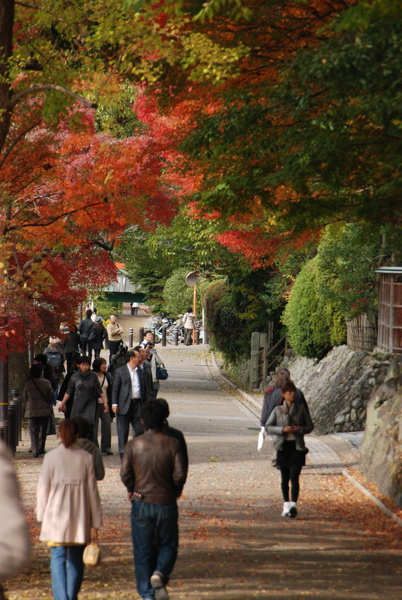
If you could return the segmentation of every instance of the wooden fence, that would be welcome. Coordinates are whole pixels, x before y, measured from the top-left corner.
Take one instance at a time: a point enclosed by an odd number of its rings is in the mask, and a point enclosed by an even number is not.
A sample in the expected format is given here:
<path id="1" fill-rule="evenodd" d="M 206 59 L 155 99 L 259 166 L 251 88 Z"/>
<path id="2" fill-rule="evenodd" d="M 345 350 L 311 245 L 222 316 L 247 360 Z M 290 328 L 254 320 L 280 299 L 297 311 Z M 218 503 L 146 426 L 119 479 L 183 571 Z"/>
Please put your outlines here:
<path id="1" fill-rule="evenodd" d="M 376 317 L 371 315 L 362 314 L 347 322 L 347 345 L 350 350 L 371 352 L 377 344 L 378 326 Z"/>

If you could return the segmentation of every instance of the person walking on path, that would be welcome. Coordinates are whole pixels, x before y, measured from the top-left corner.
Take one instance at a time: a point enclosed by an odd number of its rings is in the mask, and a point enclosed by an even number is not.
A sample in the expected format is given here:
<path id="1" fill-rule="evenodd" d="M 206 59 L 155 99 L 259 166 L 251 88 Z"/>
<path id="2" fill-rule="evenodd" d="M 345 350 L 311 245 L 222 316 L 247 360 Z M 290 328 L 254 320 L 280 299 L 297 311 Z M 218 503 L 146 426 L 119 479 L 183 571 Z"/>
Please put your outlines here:
<path id="1" fill-rule="evenodd" d="M 128 438 L 130 423 L 134 430 L 135 436 L 139 435 L 143 433 L 143 429 L 141 421 L 141 407 L 145 400 L 145 396 L 143 372 L 139 365 L 141 361 L 139 351 L 131 350 L 126 353 L 127 364 L 117 369 L 113 379 L 112 394 L 112 408 L 116 416 L 116 423 L 118 439 L 118 448 L 121 459 L 123 458 L 124 450 Z"/>
<path id="2" fill-rule="evenodd" d="M 79 327 L 79 333 L 81 337 L 81 347 L 83 355 L 87 355 L 88 349 L 89 351 L 88 345 L 94 325 L 94 323 L 91 318 L 92 314 L 92 310 L 88 309 L 86 312 L 86 317 L 80 322 Z"/>
<path id="3" fill-rule="evenodd" d="M 54 394 L 52 386 L 48 380 L 43 377 L 42 365 L 38 364 L 33 364 L 30 370 L 30 377 L 24 386 L 23 395 L 23 400 L 26 407 L 25 412 L 25 416 L 28 420 L 29 433 L 33 457 L 38 457 L 45 453 L 45 447 L 49 420 L 53 414 L 53 410 L 52 406 Z"/>
<path id="4" fill-rule="evenodd" d="M 115 315 L 110 315 L 110 321 L 107 327 L 107 332 L 109 347 L 109 363 L 111 363 L 112 356 L 116 354 L 122 342 L 123 329 L 121 325 L 118 323 Z"/>
<path id="5" fill-rule="evenodd" d="M 47 358 L 47 363 L 53 367 L 53 378 L 51 382 L 54 391 L 54 395 L 53 404 L 56 405 L 61 377 L 65 370 L 64 365 L 65 358 L 63 352 L 62 343 L 60 339 L 56 337 L 49 337 L 49 346 L 45 349 L 44 353 Z"/>
<path id="6" fill-rule="evenodd" d="M 273 442 L 276 453 L 276 465 L 281 473 L 281 487 L 284 503 L 282 515 L 294 518 L 297 514 L 297 504 L 299 493 L 299 478 L 302 468 L 305 464 L 305 458 L 308 451 L 304 442 L 304 435 L 310 433 L 314 427 L 309 413 L 304 406 L 296 403 L 297 390 L 293 382 L 289 381 L 281 386 L 282 395 L 281 404 L 275 408 L 268 419 L 267 432 L 273 436 Z M 291 484 L 291 501 L 289 501 L 289 480 Z"/>
<path id="7" fill-rule="evenodd" d="M 270 394 L 269 387 L 264 396 L 263 404 L 260 422 L 261 427 L 265 427 L 272 412 L 276 406 L 278 406 L 282 398 L 282 386 L 289 381 L 291 382 L 290 373 L 288 369 L 284 368 L 279 371 L 275 380 L 274 388 Z M 295 400 L 296 404 L 303 406 L 310 415 L 307 403 L 303 393 L 299 388 L 296 388 L 296 395 Z"/>
<path id="8" fill-rule="evenodd" d="M 143 406 L 142 415 L 145 430 L 144 434 L 129 441 L 126 446 L 121 469 L 121 479 L 127 489 L 128 499 L 132 502 L 131 522 L 137 590 L 143 600 L 168 600 L 169 596 L 166 587 L 175 564 L 178 550 L 178 513 L 177 500 L 180 496 L 187 477 L 187 472 L 179 441 L 163 433 L 166 412 L 158 401 L 153 400 Z"/>
<path id="9" fill-rule="evenodd" d="M 143 374 L 144 388 L 144 402 L 154 399 L 153 380 L 152 376 L 151 367 L 147 359 L 146 349 L 138 345 L 132 349 L 139 353 L 140 359 L 139 366 L 142 370 Z"/>
<path id="10" fill-rule="evenodd" d="M 165 367 L 162 359 L 156 350 L 153 343 L 149 343 L 145 346 L 146 358 L 146 362 L 150 367 L 151 374 L 152 378 L 152 383 L 153 395 L 156 400 L 158 392 L 160 388 L 160 383 L 157 377 L 156 372 L 156 367 L 159 366 Z"/>
<path id="11" fill-rule="evenodd" d="M 193 332 L 196 328 L 196 315 L 192 311 L 191 307 L 189 307 L 183 317 L 182 323 L 184 327 L 185 331 L 185 342 L 184 340 L 185 345 L 192 345 Z"/>
<path id="12" fill-rule="evenodd" d="M 98 529 L 102 524 L 101 504 L 96 480 L 92 456 L 77 446 L 78 432 L 77 424 L 72 419 L 61 422 L 59 434 L 61 442 L 57 448 L 46 454 L 39 476 L 37 491 L 36 517 L 41 524 L 39 539 L 51 546 L 51 577 L 54 600 L 76 600 L 81 587 L 84 571 L 83 554 L 85 546 L 91 541 L 91 528 Z"/>
<path id="13" fill-rule="evenodd" d="M 67 374 L 71 371 L 75 360 L 80 355 L 80 351 L 81 337 L 75 324 L 69 326 L 69 331 L 64 341 L 63 347 L 67 365 Z"/>
<path id="14" fill-rule="evenodd" d="M 2 585 L 6 579 L 17 574 L 28 564 L 30 556 L 30 544 L 28 526 L 20 495 L 18 482 L 13 463 L 11 453 L 2 440 L 0 440 L 0 504 L 1 508 L 0 529 L 0 600 L 5 599 Z"/>
<path id="15" fill-rule="evenodd" d="M 75 395 L 71 412 L 71 417 L 78 415 L 85 418 L 89 421 L 91 428 L 91 438 L 96 444 L 97 442 L 94 437 L 96 410 L 97 410 L 98 398 L 102 399 L 105 413 L 109 410 L 107 400 L 100 388 L 98 376 L 92 371 L 90 371 L 90 359 L 86 356 L 82 356 L 77 359 L 76 363 L 78 367 L 78 371 L 72 375 L 66 391 L 58 409 L 61 413 L 65 411 L 65 406 L 68 401 L 70 396 Z"/>
<path id="16" fill-rule="evenodd" d="M 98 436 L 99 420 L 101 423 L 101 438 L 100 449 L 102 454 L 113 455 L 111 448 L 111 425 L 114 414 L 112 407 L 112 377 L 107 371 L 107 361 L 103 358 L 96 358 L 93 362 L 92 368 L 98 377 L 100 388 L 103 393 L 107 398 L 108 402 L 109 410 L 105 412 L 102 400 L 99 398 L 96 412 L 94 436 L 97 440 Z"/>
<path id="17" fill-rule="evenodd" d="M 104 342 L 107 338 L 107 333 L 106 329 L 103 324 L 102 316 L 96 316 L 94 322 L 94 326 L 91 333 L 92 339 L 89 343 L 89 355 L 92 359 L 92 350 L 94 353 L 94 357 L 95 359 L 99 358 L 101 351 L 103 348 Z"/>

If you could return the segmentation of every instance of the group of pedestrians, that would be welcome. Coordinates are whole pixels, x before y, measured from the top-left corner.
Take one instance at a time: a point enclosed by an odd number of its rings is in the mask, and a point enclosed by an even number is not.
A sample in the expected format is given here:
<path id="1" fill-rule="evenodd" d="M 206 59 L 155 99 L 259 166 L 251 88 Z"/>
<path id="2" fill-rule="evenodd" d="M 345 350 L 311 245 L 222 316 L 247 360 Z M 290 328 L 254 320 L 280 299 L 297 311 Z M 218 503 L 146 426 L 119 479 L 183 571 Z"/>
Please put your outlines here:
<path id="1" fill-rule="evenodd" d="M 135 437 L 126 443 L 121 469 L 121 478 L 131 505 L 131 522 L 137 590 L 143 600 L 168 600 L 169 596 L 166 586 L 176 561 L 178 548 L 178 513 L 177 500 L 180 496 L 187 477 L 188 457 L 185 439 L 182 433 L 168 425 L 169 406 L 164 399 L 154 399 L 142 404 L 140 413 L 141 429 L 136 431 Z M 60 444 L 56 449 L 46 454 L 38 480 L 36 516 L 41 525 L 39 539 L 51 547 L 51 573 L 52 589 L 55 600 L 76 600 L 82 583 L 84 572 L 84 550 L 93 535 L 102 526 L 102 512 L 94 461 L 86 446 L 80 443 L 79 421 L 75 418 L 63 420 L 59 430 Z"/>

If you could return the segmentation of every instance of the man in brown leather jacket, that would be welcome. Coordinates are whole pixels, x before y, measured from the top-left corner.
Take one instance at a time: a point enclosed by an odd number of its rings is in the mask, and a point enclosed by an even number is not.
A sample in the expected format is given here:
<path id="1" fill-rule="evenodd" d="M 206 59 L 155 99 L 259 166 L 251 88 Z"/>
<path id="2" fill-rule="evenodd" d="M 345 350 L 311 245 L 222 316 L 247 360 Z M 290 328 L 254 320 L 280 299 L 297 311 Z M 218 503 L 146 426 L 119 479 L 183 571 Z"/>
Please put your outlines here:
<path id="1" fill-rule="evenodd" d="M 169 596 L 165 586 L 174 567 L 178 549 L 178 518 L 177 499 L 181 494 L 187 475 L 187 467 L 181 446 L 178 440 L 163 433 L 165 414 L 164 408 L 157 400 L 151 400 L 142 407 L 142 417 L 145 431 L 143 435 L 134 438 L 126 444 L 121 469 L 121 478 L 127 489 L 129 499 L 132 503 L 131 521 L 137 589 L 139 594 L 143 600 L 168 600 Z"/>

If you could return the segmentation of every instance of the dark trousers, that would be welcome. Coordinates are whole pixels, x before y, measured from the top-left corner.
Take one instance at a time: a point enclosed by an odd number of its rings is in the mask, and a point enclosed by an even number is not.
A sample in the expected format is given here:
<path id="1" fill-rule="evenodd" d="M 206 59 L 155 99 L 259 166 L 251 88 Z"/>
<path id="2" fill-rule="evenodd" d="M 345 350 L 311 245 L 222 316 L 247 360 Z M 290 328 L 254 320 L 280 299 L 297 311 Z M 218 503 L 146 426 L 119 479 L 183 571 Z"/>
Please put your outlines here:
<path id="1" fill-rule="evenodd" d="M 293 502 L 297 502 L 299 494 L 299 478 L 301 471 L 303 465 L 296 465 L 288 467 L 280 467 L 281 477 L 281 488 L 284 502 L 289 501 L 289 481 L 291 484 L 291 499 Z"/>
<path id="2" fill-rule="evenodd" d="M 46 440 L 48 424 L 50 417 L 34 417 L 28 419 L 29 425 L 29 431 L 31 443 L 32 451 L 33 455 L 37 455 L 44 452 Z"/>
<path id="3" fill-rule="evenodd" d="M 111 361 L 111 359 L 113 355 L 117 353 L 118 350 L 121 343 L 121 341 L 110 341 L 110 339 L 108 343 L 109 349 L 109 364 Z"/>
<path id="4" fill-rule="evenodd" d="M 154 590 L 150 584 L 150 578 L 154 571 L 161 574 L 165 583 L 167 583 L 176 561 L 178 549 L 178 513 L 176 504 L 169 504 L 161 505 L 143 502 L 132 502 L 131 522 L 137 590 L 141 598 L 153 598 Z"/>
<path id="5" fill-rule="evenodd" d="M 98 402 L 95 417 L 94 438 L 93 440 L 96 445 L 98 445 L 98 436 L 99 420 L 101 423 L 101 440 L 100 449 L 102 453 L 105 453 L 106 451 L 111 449 L 111 418 L 110 411 L 105 412 L 103 403 Z"/>
<path id="6" fill-rule="evenodd" d="M 193 329 L 189 329 L 185 328 L 185 342 L 184 340 L 185 345 L 191 345 L 192 343 Z"/>
<path id="7" fill-rule="evenodd" d="M 121 456 L 124 452 L 124 447 L 128 440 L 129 429 L 131 424 L 134 430 L 135 436 L 143 434 L 143 427 L 141 423 L 141 400 L 132 400 L 128 413 L 124 415 L 117 413 L 116 420 L 116 424 L 118 439 L 118 449 Z"/>

